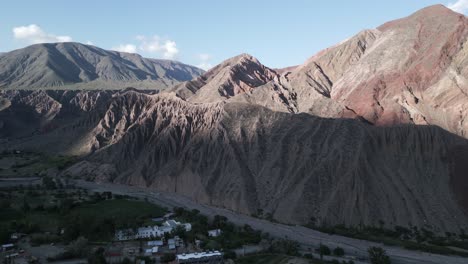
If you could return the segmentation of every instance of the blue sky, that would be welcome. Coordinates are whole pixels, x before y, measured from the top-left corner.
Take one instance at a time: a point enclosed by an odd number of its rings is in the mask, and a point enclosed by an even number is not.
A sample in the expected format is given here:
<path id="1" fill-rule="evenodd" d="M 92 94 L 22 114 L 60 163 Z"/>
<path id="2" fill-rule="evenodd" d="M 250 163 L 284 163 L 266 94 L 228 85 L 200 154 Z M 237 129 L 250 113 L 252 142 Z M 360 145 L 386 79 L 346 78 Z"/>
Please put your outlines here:
<path id="1" fill-rule="evenodd" d="M 468 0 L 456 0 L 444 2 L 428 0 L 386 0 L 382 1 L 368 0 L 315 1 L 309 0 L 268 1 L 240 0 L 235 1 L 209 0 L 187 1 L 177 0 L 166 1 L 146 0 L 122 1 L 86 0 L 77 1 L 51 0 L 5 0 L 2 4 L 2 16 L 0 16 L 0 51 L 8 51 L 39 42 L 67 41 L 71 40 L 84 43 L 88 42 L 106 49 L 116 49 L 137 52 L 147 57 L 175 59 L 189 64 L 202 66 L 206 68 L 228 58 L 245 52 L 253 55 L 266 65 L 275 68 L 300 64 L 315 53 L 355 34 L 364 29 L 376 27 L 387 21 L 406 16 L 426 6 L 440 3 L 449 5 L 461 12 L 467 12 Z"/>

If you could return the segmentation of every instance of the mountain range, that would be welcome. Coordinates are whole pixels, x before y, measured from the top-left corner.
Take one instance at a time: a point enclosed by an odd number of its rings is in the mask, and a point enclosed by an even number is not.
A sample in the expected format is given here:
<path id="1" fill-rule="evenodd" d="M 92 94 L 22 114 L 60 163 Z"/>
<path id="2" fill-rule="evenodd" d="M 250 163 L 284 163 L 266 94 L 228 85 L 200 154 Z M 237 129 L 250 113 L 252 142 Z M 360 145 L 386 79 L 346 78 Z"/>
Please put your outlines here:
<path id="1" fill-rule="evenodd" d="M 46 88 L 59 89 L 104 89 L 108 88 L 117 89 L 131 87 L 146 89 L 164 89 L 170 87 L 182 81 L 190 80 L 200 75 L 203 70 L 179 62 L 144 58 L 137 54 L 105 50 L 94 46 L 77 43 L 51 43 L 33 45 L 22 49 L 11 51 L 0 56 L 0 88 L 19 89 L 17 88 L 28 89 Z"/>
<path id="2" fill-rule="evenodd" d="M 190 197 L 199 202 L 214 205 L 247 214 L 255 214 L 292 224 L 347 225 L 377 225 L 383 221 L 388 226 L 414 226 L 427 228 L 436 232 L 457 232 L 468 227 L 468 167 L 468 125 L 465 121 L 468 105 L 468 51 L 466 45 L 468 30 L 468 18 L 439 5 L 425 8 L 405 18 L 389 22 L 375 29 L 365 30 L 350 38 L 311 57 L 302 65 L 280 69 L 269 68 L 247 53 L 227 60 L 206 72 L 173 62 L 166 62 L 188 75 L 154 75 L 153 81 L 172 77 L 174 85 L 156 85 L 154 90 L 119 89 L 120 85 L 112 86 L 107 80 L 129 83 L 143 79 L 139 73 L 144 72 L 152 76 L 148 61 L 161 65 L 159 61 L 149 60 L 133 55 L 112 52 L 99 58 L 102 62 L 117 57 L 104 71 L 89 70 L 76 60 L 54 60 L 76 66 L 32 67 L 10 77 L 14 63 L 41 54 L 44 46 L 94 48 L 90 46 L 68 43 L 39 45 L 8 53 L 0 58 L 0 81 L 10 88 L 0 92 L 0 140 L 4 141 L 0 149 L 23 149 L 78 156 L 80 161 L 59 174 L 64 177 L 81 177 L 95 181 L 109 181 L 173 192 Z M 103 79 L 103 89 L 90 91 L 76 89 Z M 76 87 L 58 79 L 74 75 Z M 47 86 L 55 89 L 10 89 L 26 84 L 30 88 Z M 62 73 L 53 69 L 80 69 Z"/>

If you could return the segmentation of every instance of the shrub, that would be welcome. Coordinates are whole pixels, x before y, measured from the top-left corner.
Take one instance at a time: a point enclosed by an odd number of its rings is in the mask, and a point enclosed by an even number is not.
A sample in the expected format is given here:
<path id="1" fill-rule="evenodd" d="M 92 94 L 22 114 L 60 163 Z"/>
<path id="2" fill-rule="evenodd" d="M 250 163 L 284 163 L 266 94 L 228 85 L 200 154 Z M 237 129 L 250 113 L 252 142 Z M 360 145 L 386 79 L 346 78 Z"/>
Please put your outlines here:
<path id="1" fill-rule="evenodd" d="M 161 258 L 161 262 L 166 263 L 174 261 L 176 258 L 175 254 L 171 253 L 165 253 Z"/>
<path id="2" fill-rule="evenodd" d="M 322 256 L 330 255 L 331 253 L 331 251 L 329 247 L 325 245 L 321 244 L 317 250 L 318 253 Z"/>
<path id="3" fill-rule="evenodd" d="M 225 252 L 223 257 L 225 258 L 223 259 L 236 259 L 237 256 L 235 252 L 233 251 L 227 251 L 228 252 Z"/>
<path id="4" fill-rule="evenodd" d="M 368 250 L 369 258 L 372 264 L 389 264 L 391 263 L 390 259 L 386 254 L 385 250 L 379 247 L 370 247 Z"/>
<path id="5" fill-rule="evenodd" d="M 344 249 L 340 247 L 336 247 L 333 251 L 333 254 L 336 256 L 340 256 L 338 257 L 344 256 Z"/>

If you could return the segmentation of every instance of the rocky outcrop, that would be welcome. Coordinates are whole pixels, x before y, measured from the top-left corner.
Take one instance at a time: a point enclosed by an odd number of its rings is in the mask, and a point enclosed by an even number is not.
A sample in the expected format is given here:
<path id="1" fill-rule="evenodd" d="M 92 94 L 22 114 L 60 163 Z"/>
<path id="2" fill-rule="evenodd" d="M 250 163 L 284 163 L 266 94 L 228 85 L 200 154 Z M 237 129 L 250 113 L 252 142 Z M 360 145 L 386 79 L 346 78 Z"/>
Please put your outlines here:
<path id="1" fill-rule="evenodd" d="M 0 57 L 0 88 L 19 89 L 47 88 L 92 89 L 117 89 L 131 86 L 142 88 L 162 90 L 184 81 L 190 80 L 200 75 L 203 71 L 195 67 L 173 61 L 150 59 L 144 58 L 137 54 L 123 53 L 101 49 L 97 47 L 78 43 L 52 43 L 50 44 L 39 44 L 6 53 Z"/>

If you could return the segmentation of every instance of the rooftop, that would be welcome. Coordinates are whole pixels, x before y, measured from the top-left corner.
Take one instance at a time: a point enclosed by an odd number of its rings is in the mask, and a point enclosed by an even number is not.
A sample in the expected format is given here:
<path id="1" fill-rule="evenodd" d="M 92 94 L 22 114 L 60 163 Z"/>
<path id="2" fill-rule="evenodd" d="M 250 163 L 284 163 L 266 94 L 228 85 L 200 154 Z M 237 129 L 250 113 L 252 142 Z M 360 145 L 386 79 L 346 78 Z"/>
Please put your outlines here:
<path id="1" fill-rule="evenodd" d="M 218 251 L 210 251 L 210 252 L 192 253 L 183 254 L 179 254 L 177 255 L 177 259 L 182 260 L 195 259 L 207 257 L 222 256 L 222 253 Z"/>

